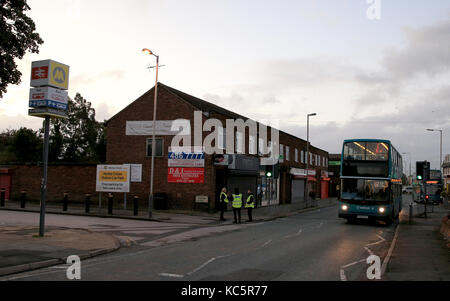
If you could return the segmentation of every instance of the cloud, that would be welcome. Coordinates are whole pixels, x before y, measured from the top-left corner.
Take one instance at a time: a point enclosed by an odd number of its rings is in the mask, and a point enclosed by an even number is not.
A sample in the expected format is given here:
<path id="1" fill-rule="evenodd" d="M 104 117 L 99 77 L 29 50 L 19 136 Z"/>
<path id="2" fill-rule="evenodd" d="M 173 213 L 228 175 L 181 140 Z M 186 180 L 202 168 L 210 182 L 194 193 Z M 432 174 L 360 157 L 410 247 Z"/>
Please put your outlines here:
<path id="1" fill-rule="evenodd" d="M 383 59 L 382 64 L 393 80 L 406 80 L 415 75 L 423 73 L 429 76 L 435 76 L 439 74 L 450 70 L 450 20 L 446 21 L 438 24 L 417 29 L 409 28 L 404 29 L 407 40 L 405 48 L 398 50 L 390 50 Z"/>

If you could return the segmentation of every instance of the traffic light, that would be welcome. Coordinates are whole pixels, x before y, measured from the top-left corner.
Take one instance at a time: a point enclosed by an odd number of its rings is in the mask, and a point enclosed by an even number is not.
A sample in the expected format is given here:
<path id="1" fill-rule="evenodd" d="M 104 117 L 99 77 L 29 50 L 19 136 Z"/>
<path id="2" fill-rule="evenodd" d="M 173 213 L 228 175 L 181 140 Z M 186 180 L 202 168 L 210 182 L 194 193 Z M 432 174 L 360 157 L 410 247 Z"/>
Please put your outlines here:
<path id="1" fill-rule="evenodd" d="M 416 170 L 417 180 L 422 180 L 426 181 L 429 179 L 430 167 L 430 162 L 424 161 L 417 161 L 416 164 Z"/>
<path id="2" fill-rule="evenodd" d="M 429 197 L 428 193 L 425 197 L 426 202 L 428 202 L 429 201 Z"/>

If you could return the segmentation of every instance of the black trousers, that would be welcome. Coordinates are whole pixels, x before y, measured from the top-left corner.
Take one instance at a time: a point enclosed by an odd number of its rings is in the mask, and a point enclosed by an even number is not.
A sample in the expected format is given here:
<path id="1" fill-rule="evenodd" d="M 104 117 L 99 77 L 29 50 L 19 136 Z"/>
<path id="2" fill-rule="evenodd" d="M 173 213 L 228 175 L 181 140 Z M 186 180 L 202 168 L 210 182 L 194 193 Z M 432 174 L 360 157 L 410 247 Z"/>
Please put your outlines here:
<path id="1" fill-rule="evenodd" d="M 234 220 L 237 224 L 239 222 L 240 224 L 241 220 L 241 208 L 233 208 Z"/>
<path id="2" fill-rule="evenodd" d="M 224 220 L 224 212 L 225 212 L 227 207 L 227 203 L 223 202 L 220 202 L 220 220 Z"/>
<path id="3" fill-rule="evenodd" d="M 252 209 L 254 208 L 249 207 L 248 209 L 247 207 L 248 218 L 251 223 L 252 220 Z"/>

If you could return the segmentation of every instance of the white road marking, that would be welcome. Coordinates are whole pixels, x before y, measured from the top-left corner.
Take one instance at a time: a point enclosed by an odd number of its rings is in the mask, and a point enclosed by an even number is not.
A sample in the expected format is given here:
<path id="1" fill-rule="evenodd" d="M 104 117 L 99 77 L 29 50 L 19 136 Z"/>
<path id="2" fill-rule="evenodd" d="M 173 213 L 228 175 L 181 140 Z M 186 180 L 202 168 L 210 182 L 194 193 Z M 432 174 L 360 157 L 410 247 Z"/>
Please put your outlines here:
<path id="1" fill-rule="evenodd" d="M 365 260 L 367 259 L 363 259 L 358 261 L 353 262 L 341 267 L 340 270 L 340 280 L 343 281 L 347 281 L 347 278 L 345 274 L 345 269 L 351 266 L 359 263 L 367 261 Z"/>
<path id="2" fill-rule="evenodd" d="M 271 241 L 272 243 L 272 239 L 271 239 L 267 241 L 260 247 L 263 248 L 269 244 Z"/>
<path id="3" fill-rule="evenodd" d="M 399 227 L 400 229 L 400 224 L 398 224 L 395 234 L 387 255 L 384 260 L 381 269 L 381 273 L 382 277 L 384 275 L 388 264 L 394 248 L 395 246 L 398 235 Z"/>
<path id="4" fill-rule="evenodd" d="M 214 261 L 215 260 L 217 259 L 214 257 L 210 259 L 192 271 L 186 274 L 189 275 L 190 275 L 200 270 L 210 263 Z"/>
<path id="5" fill-rule="evenodd" d="M 168 277 L 178 278 L 182 278 L 185 276 L 183 275 L 168 273 L 160 273 L 158 274 L 159 276 Z"/>
<path id="6" fill-rule="evenodd" d="M 288 238 L 299 236 L 302 232 L 303 231 L 301 227 L 299 230 L 299 231 L 294 234 L 284 236 L 283 238 L 287 239 Z"/>

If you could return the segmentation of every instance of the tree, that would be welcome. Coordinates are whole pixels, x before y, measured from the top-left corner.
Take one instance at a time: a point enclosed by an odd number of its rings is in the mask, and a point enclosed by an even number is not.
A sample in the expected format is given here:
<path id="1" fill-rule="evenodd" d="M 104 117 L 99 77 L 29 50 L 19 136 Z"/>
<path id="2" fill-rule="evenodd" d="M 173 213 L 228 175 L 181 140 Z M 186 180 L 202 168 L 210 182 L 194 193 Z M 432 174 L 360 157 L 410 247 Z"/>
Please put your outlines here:
<path id="1" fill-rule="evenodd" d="M 38 46 L 44 42 L 36 31 L 35 24 L 32 19 L 27 16 L 24 12 L 30 9 L 25 0 L 0 0 L 0 52 L 0 99 L 7 90 L 8 84 L 19 84 L 21 81 L 21 73 L 18 69 L 14 59 L 22 59 L 26 52 L 39 53 Z"/>
<path id="2" fill-rule="evenodd" d="M 42 148 L 43 140 L 37 131 L 32 131 L 34 130 L 22 127 L 16 131 L 13 137 L 11 146 L 11 150 L 16 157 L 17 161 L 25 163 L 26 162 L 37 162 L 41 160 L 42 156 Z"/>
<path id="3" fill-rule="evenodd" d="M 87 100 L 77 93 L 74 100 L 69 98 L 68 105 L 67 118 L 57 119 L 51 122 L 50 129 L 49 161 L 82 162 L 104 162 L 106 150 L 105 133 L 104 135 L 105 128 L 103 124 L 95 120 L 95 110 Z"/>

